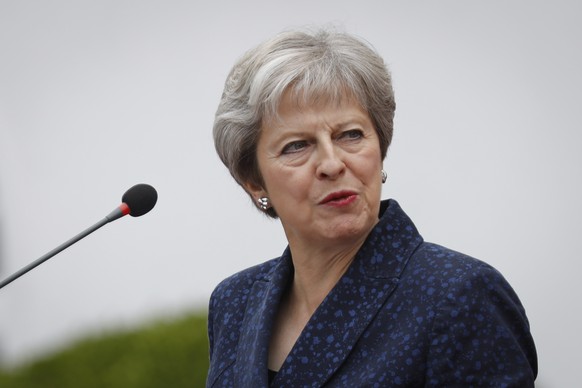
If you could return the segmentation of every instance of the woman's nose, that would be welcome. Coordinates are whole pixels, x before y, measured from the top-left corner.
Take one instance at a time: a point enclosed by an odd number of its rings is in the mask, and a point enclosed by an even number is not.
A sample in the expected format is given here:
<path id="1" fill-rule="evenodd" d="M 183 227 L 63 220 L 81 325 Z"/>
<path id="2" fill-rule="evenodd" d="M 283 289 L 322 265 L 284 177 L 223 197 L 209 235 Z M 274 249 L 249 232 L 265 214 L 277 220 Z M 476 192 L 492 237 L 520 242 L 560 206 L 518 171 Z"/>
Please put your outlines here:
<path id="1" fill-rule="evenodd" d="M 316 170 L 316 174 L 319 179 L 336 179 L 344 173 L 346 166 L 340 155 L 340 151 L 335 149 L 332 145 L 323 145 L 318 148 L 318 162 Z"/>

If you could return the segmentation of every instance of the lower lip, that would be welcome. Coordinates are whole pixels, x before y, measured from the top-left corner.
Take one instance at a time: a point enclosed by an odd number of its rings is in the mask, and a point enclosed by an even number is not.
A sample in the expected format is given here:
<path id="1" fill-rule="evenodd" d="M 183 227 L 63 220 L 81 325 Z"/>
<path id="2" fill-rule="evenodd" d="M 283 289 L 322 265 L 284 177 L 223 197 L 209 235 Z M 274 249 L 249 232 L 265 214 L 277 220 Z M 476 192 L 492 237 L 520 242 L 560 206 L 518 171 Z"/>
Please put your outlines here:
<path id="1" fill-rule="evenodd" d="M 349 196 L 336 199 L 329 201 L 324 203 L 324 205 L 334 207 L 344 207 L 349 205 L 353 203 L 357 199 L 357 195 L 353 194 L 355 195 L 349 195 Z"/>

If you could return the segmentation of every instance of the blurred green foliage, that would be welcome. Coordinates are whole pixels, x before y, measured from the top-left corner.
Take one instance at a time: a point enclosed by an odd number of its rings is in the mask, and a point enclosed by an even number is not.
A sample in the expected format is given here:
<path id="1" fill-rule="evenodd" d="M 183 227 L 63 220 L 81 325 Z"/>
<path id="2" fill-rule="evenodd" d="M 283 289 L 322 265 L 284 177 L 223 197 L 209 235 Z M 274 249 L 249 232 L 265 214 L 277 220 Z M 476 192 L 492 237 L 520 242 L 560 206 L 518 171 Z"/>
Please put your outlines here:
<path id="1" fill-rule="evenodd" d="M 5 388 L 93 388 L 113 388 L 196 387 L 204 387 L 209 363 L 206 322 L 207 318 L 206 313 L 194 313 L 183 317 L 153 323 L 139 329 L 115 332 L 100 336 L 84 339 L 57 353 L 9 370 L 0 369 L 0 387 Z"/>

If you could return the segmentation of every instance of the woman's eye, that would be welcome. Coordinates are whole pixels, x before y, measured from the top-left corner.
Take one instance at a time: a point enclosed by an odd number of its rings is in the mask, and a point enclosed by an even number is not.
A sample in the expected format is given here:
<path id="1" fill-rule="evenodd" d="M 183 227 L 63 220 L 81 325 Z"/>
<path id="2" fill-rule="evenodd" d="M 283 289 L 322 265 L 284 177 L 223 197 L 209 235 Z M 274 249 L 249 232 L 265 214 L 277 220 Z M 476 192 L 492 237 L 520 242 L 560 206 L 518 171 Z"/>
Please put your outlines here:
<path id="1" fill-rule="evenodd" d="M 285 145 L 285 146 L 282 151 L 282 154 L 289 154 L 298 152 L 302 150 L 306 147 L 307 147 L 307 142 L 305 141 L 295 141 Z"/>
<path id="2" fill-rule="evenodd" d="M 363 134 L 361 130 L 350 130 L 343 132 L 340 137 L 341 138 L 353 140 L 355 139 L 359 139 L 363 137 Z"/>

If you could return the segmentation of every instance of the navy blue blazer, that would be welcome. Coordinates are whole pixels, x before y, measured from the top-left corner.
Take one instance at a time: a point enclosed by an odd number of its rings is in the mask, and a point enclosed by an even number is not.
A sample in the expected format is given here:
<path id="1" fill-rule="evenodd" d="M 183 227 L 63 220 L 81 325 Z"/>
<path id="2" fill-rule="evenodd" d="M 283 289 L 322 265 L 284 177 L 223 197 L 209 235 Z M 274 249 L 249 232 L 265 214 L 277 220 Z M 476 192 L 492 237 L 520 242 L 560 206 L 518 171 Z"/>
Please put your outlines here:
<path id="1" fill-rule="evenodd" d="M 498 271 L 483 262 L 435 244 L 425 243 L 413 224 L 394 199 L 382 203 L 380 220 L 368 237 L 349 268 L 313 314 L 272 383 L 276 387 L 459 387 L 482 386 L 507 387 L 533 387 L 537 371 L 536 352 L 524 309 L 514 291 Z M 219 284 L 211 296 L 209 310 L 210 367 L 206 387 L 268 387 L 267 361 L 270 333 L 281 297 L 293 276 L 291 254 L 288 248 L 282 256 L 233 275 Z"/>

